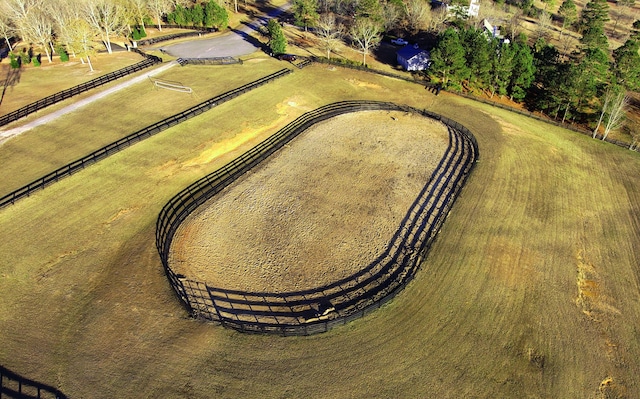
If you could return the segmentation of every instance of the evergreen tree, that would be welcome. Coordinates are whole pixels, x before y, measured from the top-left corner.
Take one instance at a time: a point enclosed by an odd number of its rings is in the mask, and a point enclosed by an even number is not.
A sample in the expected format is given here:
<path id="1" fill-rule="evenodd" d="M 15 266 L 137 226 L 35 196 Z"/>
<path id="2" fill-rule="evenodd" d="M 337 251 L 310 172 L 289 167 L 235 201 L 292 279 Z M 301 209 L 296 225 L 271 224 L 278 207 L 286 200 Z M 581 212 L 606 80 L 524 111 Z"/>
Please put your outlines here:
<path id="1" fill-rule="evenodd" d="M 509 93 L 512 99 L 519 101 L 524 100 L 528 89 L 531 85 L 535 76 L 534 58 L 530 48 L 525 43 L 515 42 L 512 45 L 514 48 L 513 69 L 509 86 Z"/>
<path id="2" fill-rule="evenodd" d="M 450 86 L 460 89 L 462 79 L 468 75 L 465 56 L 465 51 L 462 45 L 457 31 L 452 28 L 448 28 L 440 36 L 437 44 L 431 52 L 431 64 L 427 72 L 430 79 L 434 81 L 439 82 L 445 87 Z"/>
<path id="3" fill-rule="evenodd" d="M 493 58 L 491 78 L 491 88 L 492 94 L 497 93 L 501 96 L 508 94 L 508 88 L 512 78 L 514 63 L 515 51 L 513 45 L 503 43 L 494 54 Z"/>
<path id="4" fill-rule="evenodd" d="M 267 25 L 268 32 L 270 37 L 269 44 L 270 49 L 273 54 L 284 54 L 286 51 L 287 42 L 281 27 L 275 19 L 270 19 Z"/>
<path id="5" fill-rule="evenodd" d="M 382 7 L 379 0 L 359 0 L 357 3 L 355 13 L 356 19 L 368 19 L 375 23 L 381 29 L 383 25 L 382 11 Z"/>
<path id="6" fill-rule="evenodd" d="M 228 14 L 226 9 L 221 6 L 214 0 L 210 0 L 205 6 L 204 11 L 204 25 L 207 27 L 213 27 L 219 30 L 228 27 Z"/>
<path id="7" fill-rule="evenodd" d="M 614 62 L 613 65 L 613 73 L 616 83 L 623 86 L 628 90 L 635 91 L 640 90 L 640 42 L 634 38 L 630 38 L 620 47 L 613 51 Z"/>
<path id="8" fill-rule="evenodd" d="M 599 48 L 588 49 L 584 57 L 575 67 L 576 72 L 573 77 L 573 89 L 575 93 L 575 98 L 572 104 L 574 110 L 581 113 L 586 117 L 589 113 L 590 109 L 584 108 L 596 97 L 601 95 L 609 81 L 609 61 L 607 52 Z"/>
<path id="9" fill-rule="evenodd" d="M 318 3 L 317 5 L 317 0 L 293 0 L 294 16 L 294 21 L 297 26 L 305 27 L 304 28 L 306 32 L 308 27 L 314 27 L 318 24 L 319 15 L 317 11 Z"/>
<path id="10" fill-rule="evenodd" d="M 468 78 L 470 85 L 480 88 L 486 87 L 490 80 L 490 72 L 492 67 L 491 54 L 495 51 L 494 42 L 488 40 L 484 32 L 473 27 L 462 31 L 460 35 L 460 39 L 465 50 L 466 65 L 468 69 Z"/>
<path id="11" fill-rule="evenodd" d="M 562 30 L 572 25 L 576 22 L 577 18 L 577 8 L 574 0 L 564 0 L 564 1 L 559 8 L 558 11 L 559 16 L 562 18 Z"/>
<path id="12" fill-rule="evenodd" d="M 204 22 L 204 18 L 205 16 L 203 7 L 199 4 L 195 4 L 191 9 L 190 11 L 191 19 L 192 24 L 196 26 L 202 26 Z"/>
<path id="13" fill-rule="evenodd" d="M 590 0 L 585 6 L 582 11 L 580 25 L 583 32 L 589 28 L 601 27 L 603 32 L 605 22 L 609 20 L 609 7 L 606 0 Z"/>
<path id="14" fill-rule="evenodd" d="M 587 27 L 584 31 L 581 41 L 583 49 L 593 49 L 598 48 L 604 51 L 608 51 L 608 39 L 605 34 L 602 26 L 595 24 L 595 25 Z"/>
<path id="15" fill-rule="evenodd" d="M 171 23 L 175 23 L 177 25 L 183 26 L 187 25 L 187 10 L 183 7 L 180 5 L 176 5 L 174 12 L 170 14 L 170 17 L 168 17 L 169 22 Z"/>

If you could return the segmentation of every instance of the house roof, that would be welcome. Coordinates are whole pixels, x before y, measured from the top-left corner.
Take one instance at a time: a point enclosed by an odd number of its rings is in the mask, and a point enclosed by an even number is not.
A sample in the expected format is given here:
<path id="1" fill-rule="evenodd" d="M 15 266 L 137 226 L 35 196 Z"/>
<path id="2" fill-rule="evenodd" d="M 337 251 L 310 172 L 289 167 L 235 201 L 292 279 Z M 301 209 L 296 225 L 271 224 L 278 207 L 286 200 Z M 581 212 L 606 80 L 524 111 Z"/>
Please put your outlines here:
<path id="1" fill-rule="evenodd" d="M 408 60 L 412 58 L 421 53 L 425 52 L 429 53 L 426 50 L 414 47 L 414 45 L 409 44 L 405 46 L 402 49 L 398 50 L 397 55 L 407 60 Z"/>

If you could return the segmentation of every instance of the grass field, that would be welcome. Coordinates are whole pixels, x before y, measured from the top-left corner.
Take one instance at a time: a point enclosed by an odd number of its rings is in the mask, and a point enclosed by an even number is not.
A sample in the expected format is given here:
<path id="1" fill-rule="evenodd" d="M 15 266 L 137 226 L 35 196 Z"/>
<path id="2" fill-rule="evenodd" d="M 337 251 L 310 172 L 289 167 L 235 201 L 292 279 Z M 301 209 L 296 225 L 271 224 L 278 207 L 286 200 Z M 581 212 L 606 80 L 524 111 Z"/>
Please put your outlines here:
<path id="1" fill-rule="evenodd" d="M 529 119 L 443 93 L 437 97 L 418 85 L 353 71 L 311 65 L 130 148 L 5 209 L 0 210 L 0 364 L 28 378 L 56 386 L 69 397 L 372 398 L 632 398 L 640 396 L 640 258 L 640 155 Z M 389 100 L 432 110 L 464 123 L 478 138 L 481 159 L 415 280 L 389 304 L 369 316 L 322 335 L 292 338 L 246 335 L 189 319 L 170 288 L 154 246 L 156 216 L 168 199 L 190 183 L 226 163 L 303 112 L 334 101 L 349 99 Z M 0 191 L 7 191 L 10 184 L 3 173 Z M 30 162 L 25 161 L 17 176 L 28 173 Z M 91 124 L 104 125 L 87 110 Z M 104 127 L 93 135 L 109 134 Z"/>
<path id="2" fill-rule="evenodd" d="M 51 65 L 44 56 L 41 67 L 35 67 L 30 64 L 16 70 L 11 68 L 7 58 L 0 63 L 0 81 L 4 91 L 4 95 L 0 104 L 0 114 L 6 114 L 48 96 L 91 80 L 106 74 L 143 61 L 143 57 L 133 52 L 115 52 L 111 54 L 100 54 L 92 58 L 94 72 L 90 71 L 88 64 L 82 64 L 79 59 L 72 59 L 68 62 L 62 64 L 56 55 Z"/>

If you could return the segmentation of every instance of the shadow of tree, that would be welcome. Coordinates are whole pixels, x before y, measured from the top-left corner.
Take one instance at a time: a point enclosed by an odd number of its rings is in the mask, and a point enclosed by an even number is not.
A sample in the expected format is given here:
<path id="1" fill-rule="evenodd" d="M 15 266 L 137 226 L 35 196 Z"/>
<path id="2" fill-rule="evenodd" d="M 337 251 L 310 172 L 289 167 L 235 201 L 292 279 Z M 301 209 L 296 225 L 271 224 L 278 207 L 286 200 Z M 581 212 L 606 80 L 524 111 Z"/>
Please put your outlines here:
<path id="1" fill-rule="evenodd" d="M 9 65 L 3 65 L 2 72 L 2 76 L 4 76 L 4 86 L 2 92 L 0 96 L 0 105 L 1 105 L 5 96 L 8 87 L 13 87 L 17 85 L 20 81 L 21 71 L 22 73 L 22 68 L 13 68 Z"/>

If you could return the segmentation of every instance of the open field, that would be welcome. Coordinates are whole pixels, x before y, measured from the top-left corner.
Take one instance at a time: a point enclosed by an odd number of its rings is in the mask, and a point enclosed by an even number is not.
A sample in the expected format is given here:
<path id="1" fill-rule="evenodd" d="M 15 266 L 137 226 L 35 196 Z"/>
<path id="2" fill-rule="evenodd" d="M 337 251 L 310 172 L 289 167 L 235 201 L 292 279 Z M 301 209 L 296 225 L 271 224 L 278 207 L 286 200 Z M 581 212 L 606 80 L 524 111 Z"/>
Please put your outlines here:
<path id="1" fill-rule="evenodd" d="M 559 398 L 640 397 L 640 348 L 640 155 L 529 119 L 443 93 L 436 97 L 418 85 L 352 71 L 312 65 L 134 146 L 5 209 L 0 210 L 0 364 L 21 375 L 57 387 L 69 397 L 112 397 L 417 398 Z M 481 160 L 461 194 L 421 270 L 405 290 L 388 305 L 365 318 L 322 335 L 290 338 L 246 335 L 189 319 L 170 289 L 154 246 L 155 222 L 160 209 L 172 195 L 205 174 L 215 170 L 302 113 L 327 103 L 347 99 L 387 100 L 427 108 L 464 123 L 478 138 Z"/>
<path id="2" fill-rule="evenodd" d="M 9 113 L 43 98 L 78 85 L 119 69 L 135 64 L 144 60 L 138 53 L 122 51 L 111 54 L 100 54 L 92 58 L 94 72 L 90 71 L 88 64 L 83 64 L 77 59 L 71 58 L 69 62 L 61 63 L 56 55 L 51 65 L 44 56 L 41 67 L 26 65 L 19 69 L 11 69 L 9 59 L 1 60 L 0 65 L 0 85 L 4 91 L 4 95 L 0 104 L 0 116 Z"/>
<path id="3" fill-rule="evenodd" d="M 0 196 L 8 193 L 48 173 L 125 136 L 165 118 L 183 111 L 213 97 L 269 74 L 286 66 L 273 59 L 263 59 L 247 63 L 241 66 L 221 66 L 205 69 L 201 66 L 175 66 L 155 77 L 189 86 L 194 90 L 191 94 L 156 88 L 150 80 L 139 83 L 116 95 L 108 96 L 83 107 L 82 112 L 73 112 L 44 125 L 31 130 L 11 139 L 0 147 L 0 166 L 6 175 Z M 35 114 L 40 116 L 49 109 Z M 90 121 L 86 116 L 91 114 Z"/>

